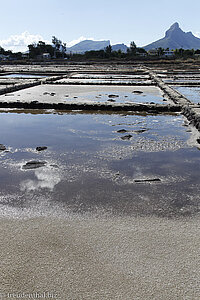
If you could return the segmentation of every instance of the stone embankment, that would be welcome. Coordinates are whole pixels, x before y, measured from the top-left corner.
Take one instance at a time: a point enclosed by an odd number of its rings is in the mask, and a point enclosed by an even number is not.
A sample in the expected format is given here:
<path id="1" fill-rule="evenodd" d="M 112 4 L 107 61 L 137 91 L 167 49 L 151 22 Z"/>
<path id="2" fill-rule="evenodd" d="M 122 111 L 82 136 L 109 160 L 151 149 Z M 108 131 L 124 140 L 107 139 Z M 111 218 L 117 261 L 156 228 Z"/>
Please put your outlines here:
<path id="1" fill-rule="evenodd" d="M 188 120 L 190 123 L 191 124 L 194 126 L 200 131 L 200 105 L 188 105 L 190 106 L 185 106 L 182 111 L 184 115 Z"/>
<path id="2" fill-rule="evenodd" d="M 191 104 L 191 103 L 188 99 L 178 92 L 174 90 L 174 89 L 170 87 L 165 83 L 164 83 L 162 79 L 157 76 L 154 72 L 150 71 L 149 70 L 149 74 L 151 78 L 160 89 L 166 94 L 168 98 L 174 102 L 174 103 L 179 105 L 183 107 L 183 106 Z"/>
<path id="3" fill-rule="evenodd" d="M 57 80 L 59 80 L 67 77 L 65 76 L 61 75 L 59 76 L 55 76 L 39 79 L 34 80 L 22 83 L 16 83 L 12 85 L 0 89 L 0 95 L 1 95 L 5 94 L 10 93 L 24 89 L 36 86 L 43 84 L 47 84 L 52 83 Z"/>
<path id="4" fill-rule="evenodd" d="M 149 74 L 152 80 L 156 81 L 155 82 L 164 93 L 176 104 L 181 106 L 183 115 L 188 119 L 188 121 L 200 131 L 200 105 L 191 103 L 188 99 L 178 92 L 174 90 L 162 81 L 154 72 L 150 71 L 149 70 Z"/>
<path id="5" fill-rule="evenodd" d="M 181 112 L 181 105 L 174 105 L 152 104 L 140 104 L 132 103 L 134 104 L 122 103 L 109 103 L 105 102 L 97 103 L 99 102 L 89 103 L 74 102 L 62 103 L 43 103 L 36 101 L 30 102 L 0 102 L 0 108 L 9 108 L 32 109 L 44 109 L 67 110 L 73 110 L 96 111 L 133 111 L 137 112 L 160 113 L 168 113 Z"/>

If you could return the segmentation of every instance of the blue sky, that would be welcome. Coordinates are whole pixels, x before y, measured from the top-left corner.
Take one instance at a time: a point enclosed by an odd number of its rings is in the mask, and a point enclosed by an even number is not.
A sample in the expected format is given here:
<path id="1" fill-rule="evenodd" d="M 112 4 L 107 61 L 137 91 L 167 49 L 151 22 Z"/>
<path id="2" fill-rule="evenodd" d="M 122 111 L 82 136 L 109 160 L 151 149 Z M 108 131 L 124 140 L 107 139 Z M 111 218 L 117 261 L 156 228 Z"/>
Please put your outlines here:
<path id="1" fill-rule="evenodd" d="M 24 0 L 9 0 L 5 1 L 1 0 L 0 37 L 0 45 L 6 48 L 11 47 L 14 42 L 19 47 L 27 43 L 41 38 L 46 41 L 51 41 L 52 34 L 68 44 L 70 41 L 79 40 L 86 38 L 92 38 L 98 40 L 111 40 L 112 45 L 120 42 L 129 45 L 130 41 L 134 41 L 139 46 L 143 46 L 164 36 L 165 31 L 175 22 L 179 22 L 181 28 L 185 31 L 191 31 L 195 34 L 200 36 L 200 22 L 199 20 L 200 4 L 199 0 L 188 1 L 184 0 L 170 0 L 166 1 L 154 0 L 101 0 L 97 1 L 93 0 L 36 0 L 32 1 Z"/>

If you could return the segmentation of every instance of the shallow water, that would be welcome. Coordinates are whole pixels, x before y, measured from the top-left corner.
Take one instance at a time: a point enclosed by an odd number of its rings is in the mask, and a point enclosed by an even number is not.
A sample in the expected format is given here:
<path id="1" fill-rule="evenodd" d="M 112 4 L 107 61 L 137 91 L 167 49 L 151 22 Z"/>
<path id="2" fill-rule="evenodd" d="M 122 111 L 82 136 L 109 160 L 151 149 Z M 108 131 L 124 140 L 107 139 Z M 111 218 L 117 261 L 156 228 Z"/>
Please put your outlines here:
<path id="1" fill-rule="evenodd" d="M 139 215 L 177 216 L 194 214 L 198 212 L 199 186 L 199 150 L 192 146 L 191 135 L 183 124 L 183 118 L 179 116 L 164 116 L 113 114 L 89 114 L 72 112 L 59 115 L 55 114 L 43 115 L 17 114 L 0 113 L 1 135 L 0 143 L 6 146 L 9 152 L 1 152 L 0 183 L 0 206 L 2 215 L 29 215 L 63 214 L 67 211 L 84 213 L 99 210 L 108 211 L 118 215 Z M 34 160 L 47 162 L 45 166 L 31 170 L 26 170 L 22 167 L 28 162 Z M 146 182 L 137 184 L 135 180 L 152 180 L 157 178 L 161 182 Z M 48 146 L 47 150 L 38 152 L 34 149 L 38 146 Z"/>
<path id="2" fill-rule="evenodd" d="M 192 87 L 178 86 L 180 87 L 174 86 L 173 88 L 182 94 L 186 97 L 189 98 L 187 99 L 194 103 L 200 103 L 200 87 Z"/>
<path id="3" fill-rule="evenodd" d="M 22 74 L 16 73 L 18 74 L 13 74 L 3 75 L 2 74 L 0 78 L 21 78 L 25 79 L 28 78 L 26 79 L 33 78 L 43 78 L 47 76 L 38 75 L 30 74 Z"/>
<path id="4" fill-rule="evenodd" d="M 157 103 L 167 103 L 163 101 L 163 95 L 161 91 L 158 87 L 150 86 L 114 86 L 80 85 L 63 85 L 55 84 L 53 85 L 49 84 L 47 85 L 42 85 L 26 89 L 9 94 L 9 101 L 22 101 L 29 102 L 34 101 L 50 103 L 54 102 L 55 103 L 63 102 L 65 103 L 69 101 L 78 102 L 110 102 L 108 101 L 119 103 L 148 103 L 152 102 Z M 4 95 L 0 95 L 0 101 L 8 101 L 8 97 Z"/>

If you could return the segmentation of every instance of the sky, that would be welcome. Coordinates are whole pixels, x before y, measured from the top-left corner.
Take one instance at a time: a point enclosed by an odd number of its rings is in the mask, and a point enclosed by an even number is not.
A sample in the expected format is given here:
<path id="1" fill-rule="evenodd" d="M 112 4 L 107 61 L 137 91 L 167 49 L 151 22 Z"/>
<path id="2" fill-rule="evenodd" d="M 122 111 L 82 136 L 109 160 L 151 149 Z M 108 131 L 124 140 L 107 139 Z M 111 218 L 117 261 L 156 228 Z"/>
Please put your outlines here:
<path id="1" fill-rule="evenodd" d="M 6 49 L 10 49 L 14 51 L 23 51 L 27 50 L 27 45 L 40 40 L 47 42 L 51 42 L 53 36 L 59 38 L 69 46 L 84 39 L 105 40 L 110 40 L 112 44 L 122 43 L 129 45 L 131 41 L 135 42 L 137 46 L 144 46 L 154 41 L 164 37 L 165 32 L 173 23 L 178 22 L 183 31 L 192 31 L 196 36 L 200 37 L 200 23 L 199 18 L 200 4 L 199 0 L 188 1 L 184 0 L 170 0 L 166 1 L 154 0 L 97 0 L 36 0 L 32 1 L 24 0 L 0 0 L 0 9 L 1 13 L 0 24 L 0 46 Z"/>

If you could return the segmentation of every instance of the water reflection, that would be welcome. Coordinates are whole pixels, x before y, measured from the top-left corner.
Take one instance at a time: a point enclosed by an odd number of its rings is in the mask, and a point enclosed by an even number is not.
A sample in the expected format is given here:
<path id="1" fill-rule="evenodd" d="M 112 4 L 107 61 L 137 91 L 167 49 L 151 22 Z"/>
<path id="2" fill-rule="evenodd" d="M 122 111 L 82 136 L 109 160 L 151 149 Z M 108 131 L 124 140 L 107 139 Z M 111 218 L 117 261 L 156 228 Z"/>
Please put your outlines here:
<path id="1" fill-rule="evenodd" d="M 117 214 L 139 214 L 144 215 L 153 214 L 165 216 L 178 215 L 185 213 L 194 213 L 198 212 L 199 177 L 200 163 L 199 152 L 188 139 L 192 136 L 184 125 L 182 116 L 158 115 L 108 114 L 98 113 L 94 114 L 69 112 L 61 115 L 49 114 L 45 115 L 17 114 L 0 114 L 1 136 L 0 142 L 8 147 L 12 147 L 13 151 L 0 156 L 1 163 L 0 174 L 0 196 L 9 194 L 12 202 L 2 200 L 4 205 L 27 208 L 31 210 L 37 203 L 39 212 L 41 205 L 40 201 L 45 202 L 45 209 L 49 210 L 49 205 L 54 206 L 64 204 L 74 212 L 92 211 L 98 208 L 111 211 Z M 31 161 L 46 161 L 46 165 L 40 168 L 31 170 L 23 170 L 22 166 Z M 138 185 L 135 180 L 156 179 L 162 180 L 158 182 L 145 182 Z M 36 146 L 47 146 L 46 151 L 36 152 Z M 120 138 L 128 133 L 132 136 L 128 141 Z"/>
<path id="2" fill-rule="evenodd" d="M 51 191 L 53 191 L 54 187 L 61 181 L 61 174 L 53 168 L 44 167 L 34 171 L 34 176 L 35 174 L 36 179 L 31 179 L 23 180 L 20 184 L 20 190 L 23 191 L 33 191 L 43 189 L 47 189 Z"/>
<path id="3" fill-rule="evenodd" d="M 182 94 L 186 97 L 189 98 L 187 99 L 194 103 L 200 103 L 200 87 L 193 87 L 177 86 L 173 86 L 173 88 Z"/>

